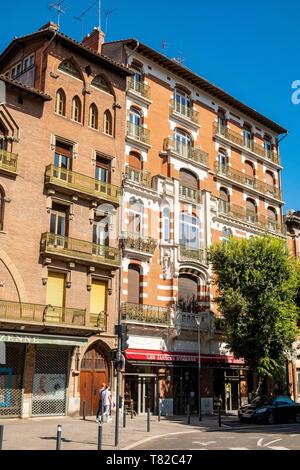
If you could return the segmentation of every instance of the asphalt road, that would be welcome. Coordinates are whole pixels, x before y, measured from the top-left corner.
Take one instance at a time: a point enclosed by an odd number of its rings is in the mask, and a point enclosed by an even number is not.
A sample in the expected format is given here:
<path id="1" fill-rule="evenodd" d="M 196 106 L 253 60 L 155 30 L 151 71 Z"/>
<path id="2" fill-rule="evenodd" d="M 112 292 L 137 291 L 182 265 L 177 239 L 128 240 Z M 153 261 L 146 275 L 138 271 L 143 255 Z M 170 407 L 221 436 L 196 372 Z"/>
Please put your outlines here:
<path id="1" fill-rule="evenodd" d="M 219 430 L 204 430 L 194 431 L 190 433 L 166 435 L 163 437 L 152 439 L 145 442 L 141 442 L 133 449 L 140 450 L 172 450 L 176 449 L 185 450 L 279 450 L 300 450 L 300 424 L 287 424 L 267 426 L 268 425 L 242 425 L 237 423 L 233 427 Z"/>

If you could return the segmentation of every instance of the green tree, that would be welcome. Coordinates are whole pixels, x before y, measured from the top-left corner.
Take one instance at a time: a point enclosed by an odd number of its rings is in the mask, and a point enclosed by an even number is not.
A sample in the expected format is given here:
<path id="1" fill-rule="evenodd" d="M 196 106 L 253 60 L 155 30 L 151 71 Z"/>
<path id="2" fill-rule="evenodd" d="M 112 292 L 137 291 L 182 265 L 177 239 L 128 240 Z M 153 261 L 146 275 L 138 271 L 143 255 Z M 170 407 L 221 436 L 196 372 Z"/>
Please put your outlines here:
<path id="1" fill-rule="evenodd" d="M 274 376 L 282 365 L 285 355 L 290 349 L 297 332 L 296 325 L 298 310 L 295 300 L 297 293 L 297 280 L 299 279 L 294 261 L 288 256 L 286 243 L 282 240 L 266 236 L 239 240 L 232 237 L 227 241 L 213 245 L 210 251 L 210 259 L 214 273 L 214 282 L 217 287 L 217 296 L 216 301 L 222 314 L 225 318 L 225 336 L 228 346 L 237 357 L 244 357 L 246 362 L 253 371 L 257 372 L 259 379 L 256 394 L 260 391 L 263 380 L 266 376 Z"/>

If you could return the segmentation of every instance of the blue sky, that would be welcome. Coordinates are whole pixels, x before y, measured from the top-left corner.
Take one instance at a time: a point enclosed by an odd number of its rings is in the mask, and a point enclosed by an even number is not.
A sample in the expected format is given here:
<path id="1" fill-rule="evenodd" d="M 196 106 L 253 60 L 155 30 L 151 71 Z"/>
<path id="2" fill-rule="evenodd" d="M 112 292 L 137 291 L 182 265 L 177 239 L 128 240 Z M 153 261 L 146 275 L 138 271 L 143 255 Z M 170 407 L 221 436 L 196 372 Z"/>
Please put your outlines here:
<path id="1" fill-rule="evenodd" d="M 111 11 L 108 20 L 107 40 L 135 37 L 171 57 L 183 56 L 185 65 L 222 88 L 250 106 L 274 120 L 289 130 L 289 134 L 281 143 L 281 153 L 283 166 L 283 189 L 286 210 L 292 208 L 300 210 L 299 188 L 300 166 L 300 105 L 292 104 L 291 97 L 292 92 L 291 85 L 294 80 L 300 80 L 299 53 L 300 33 L 298 7 L 300 3 L 296 0 L 253 0 L 247 3 L 240 0 L 216 0 L 212 2 L 192 0 L 179 1 L 153 0 L 149 2 L 134 2 L 127 0 L 102 0 L 102 28 L 106 27 L 106 12 Z M 10 2 L 1 2 L 1 17 L 8 19 L 1 24 L 0 47 L 1 51 L 13 38 L 36 30 L 50 19 L 56 21 L 58 15 L 47 6 L 56 0 L 14 0 L 13 15 Z M 64 13 L 61 18 L 61 31 L 80 41 L 83 29 L 86 35 L 97 23 L 97 8 L 95 0 L 65 0 L 63 4 Z M 74 19 L 91 6 L 84 16 L 84 23 Z M 162 48 L 163 41 L 167 43 L 167 49 Z"/>

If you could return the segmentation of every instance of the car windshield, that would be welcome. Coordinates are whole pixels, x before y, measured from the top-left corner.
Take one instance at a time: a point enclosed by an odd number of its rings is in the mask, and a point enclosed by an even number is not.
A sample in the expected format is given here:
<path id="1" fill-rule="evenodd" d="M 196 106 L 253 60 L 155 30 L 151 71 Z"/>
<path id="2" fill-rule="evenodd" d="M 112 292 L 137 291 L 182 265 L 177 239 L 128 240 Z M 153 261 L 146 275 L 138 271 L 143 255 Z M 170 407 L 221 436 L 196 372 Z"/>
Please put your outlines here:
<path id="1" fill-rule="evenodd" d="M 268 404 L 270 401 L 268 397 L 266 396 L 261 396 L 257 397 L 251 401 L 251 404 L 255 405 L 259 405 Z"/>

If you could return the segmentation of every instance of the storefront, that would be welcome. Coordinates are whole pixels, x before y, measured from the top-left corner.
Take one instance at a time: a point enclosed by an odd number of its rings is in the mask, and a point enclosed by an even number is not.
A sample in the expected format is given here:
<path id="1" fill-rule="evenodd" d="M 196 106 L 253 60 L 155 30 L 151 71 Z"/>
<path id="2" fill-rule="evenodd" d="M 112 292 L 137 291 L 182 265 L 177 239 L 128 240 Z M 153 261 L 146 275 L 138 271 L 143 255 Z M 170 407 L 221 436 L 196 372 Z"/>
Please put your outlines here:
<path id="1" fill-rule="evenodd" d="M 200 373 L 201 397 L 202 412 L 207 415 L 213 411 L 214 399 L 221 396 L 223 409 L 230 410 L 237 409 L 241 402 L 241 395 L 244 391 L 245 376 L 244 371 L 244 361 L 229 355 L 213 355 L 201 354 L 200 367 L 198 354 L 181 352 L 169 352 L 152 350 L 128 349 L 125 354 L 126 358 L 126 367 L 124 376 L 125 386 L 125 400 L 133 400 L 135 411 L 142 414 L 149 407 L 152 413 L 156 413 L 159 405 L 163 414 L 185 414 L 189 403 L 192 413 L 198 413 L 199 402 L 198 398 L 199 382 L 199 371 Z"/>
<path id="2" fill-rule="evenodd" d="M 74 355 L 74 349 L 87 343 L 87 338 L 49 335 L 43 335 L 19 333 L 1 332 L 0 337 L 0 342 L 5 343 L 6 349 L 5 364 L 0 364 L 0 417 L 22 417 L 67 415 L 74 407 L 74 402 L 78 401 L 77 397 L 69 393 L 71 372 L 71 361 Z"/>

